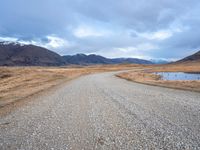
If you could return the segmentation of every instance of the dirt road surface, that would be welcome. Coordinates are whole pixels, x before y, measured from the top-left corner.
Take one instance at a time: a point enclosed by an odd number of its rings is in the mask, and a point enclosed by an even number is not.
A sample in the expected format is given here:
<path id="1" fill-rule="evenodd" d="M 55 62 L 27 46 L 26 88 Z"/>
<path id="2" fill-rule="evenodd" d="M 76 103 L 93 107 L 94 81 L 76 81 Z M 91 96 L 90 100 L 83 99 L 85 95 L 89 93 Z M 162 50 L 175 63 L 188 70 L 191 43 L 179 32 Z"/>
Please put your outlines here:
<path id="1" fill-rule="evenodd" d="M 101 73 L 80 77 L 80 78 L 69 82 L 57 88 L 34 97 L 28 100 L 27 104 L 14 110 L 10 113 L 0 117 L 0 150 L 6 149 L 37 150 L 53 149 L 58 150 L 70 149 L 77 150 L 81 149 L 90 150 L 95 149 L 99 150 L 136 149 L 188 149 L 200 149 L 200 93 L 163 88 L 134 83 L 115 77 L 113 73 Z"/>

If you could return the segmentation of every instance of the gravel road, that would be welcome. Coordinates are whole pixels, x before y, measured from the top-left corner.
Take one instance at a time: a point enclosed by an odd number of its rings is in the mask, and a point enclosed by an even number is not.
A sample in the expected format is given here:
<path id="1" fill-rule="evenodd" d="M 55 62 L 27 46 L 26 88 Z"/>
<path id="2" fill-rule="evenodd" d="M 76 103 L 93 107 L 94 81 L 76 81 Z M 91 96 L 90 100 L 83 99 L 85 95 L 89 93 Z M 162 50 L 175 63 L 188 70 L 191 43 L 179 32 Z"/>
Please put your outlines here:
<path id="1" fill-rule="evenodd" d="M 39 150 L 54 150 L 71 149 L 76 150 L 83 149 L 87 150 L 98 149 L 108 150 L 127 149 L 167 149 L 171 150 L 176 149 L 186 149 L 191 150 L 200 149 L 200 93 L 191 92 L 144 85 L 131 82 L 115 77 L 113 73 L 103 73 L 84 76 L 78 79 L 69 82 L 55 89 L 41 94 L 29 100 L 27 104 L 15 109 L 10 113 L 0 118 L 0 150 L 6 149 Z"/>

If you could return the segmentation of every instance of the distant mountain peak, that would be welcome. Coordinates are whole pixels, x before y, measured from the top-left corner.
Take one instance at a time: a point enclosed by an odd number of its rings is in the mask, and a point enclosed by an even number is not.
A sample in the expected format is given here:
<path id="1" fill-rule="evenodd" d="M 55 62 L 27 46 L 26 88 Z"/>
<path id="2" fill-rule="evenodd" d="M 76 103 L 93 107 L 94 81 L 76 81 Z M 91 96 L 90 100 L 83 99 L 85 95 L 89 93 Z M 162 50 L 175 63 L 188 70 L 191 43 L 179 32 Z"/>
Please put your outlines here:
<path id="1" fill-rule="evenodd" d="M 2 41 L 1 40 L 0 45 L 17 45 L 22 46 L 27 45 L 20 42 L 6 41 Z"/>
<path id="2" fill-rule="evenodd" d="M 164 59 L 151 59 L 150 61 L 156 64 L 167 64 L 172 62 L 172 61 Z"/>
<path id="3" fill-rule="evenodd" d="M 87 56 L 87 55 L 82 53 L 78 53 L 78 54 L 75 55 L 77 56 Z"/>

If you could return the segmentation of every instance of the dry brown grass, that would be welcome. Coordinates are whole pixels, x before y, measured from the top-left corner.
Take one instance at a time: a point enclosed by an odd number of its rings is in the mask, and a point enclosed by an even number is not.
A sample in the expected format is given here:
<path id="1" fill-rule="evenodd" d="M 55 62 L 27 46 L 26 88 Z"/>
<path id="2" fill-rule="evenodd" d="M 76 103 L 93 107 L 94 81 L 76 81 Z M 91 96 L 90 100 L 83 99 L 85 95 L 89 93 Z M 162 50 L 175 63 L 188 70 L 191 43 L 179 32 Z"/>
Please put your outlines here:
<path id="1" fill-rule="evenodd" d="M 177 71 L 184 72 L 199 72 L 200 70 L 200 63 L 183 63 L 179 64 L 172 64 L 162 65 L 158 65 L 152 66 L 153 72 L 179 72 Z"/>
<path id="2" fill-rule="evenodd" d="M 114 71 L 133 68 L 138 67 L 138 65 L 105 65 L 107 66 L 97 65 L 99 66 L 83 67 L 64 68 L 38 67 L 0 67 L 0 107 L 2 107 L 9 104 L 34 94 L 47 89 L 64 82 L 78 77 L 84 75 L 92 73 L 102 72 L 109 71 Z"/>
<path id="3" fill-rule="evenodd" d="M 29 96 L 45 90 L 62 83 L 70 80 L 74 79 L 83 75 L 94 73 L 111 71 L 126 70 L 132 69 L 136 71 L 131 71 L 123 73 L 118 74 L 117 76 L 133 81 L 148 84 L 168 87 L 185 89 L 197 91 L 200 91 L 200 81 L 162 81 L 158 75 L 151 74 L 152 72 L 173 71 L 196 72 L 200 72 L 200 65 L 195 63 L 194 64 L 174 65 L 133 65 L 126 64 L 120 65 L 101 65 L 86 67 L 75 66 L 66 68 L 42 67 L 0 67 L 0 107 L 10 104 L 23 99 Z M 142 71 L 138 71 L 138 69 L 142 69 Z"/>
<path id="4" fill-rule="evenodd" d="M 178 64 L 160 65 L 153 65 L 148 67 L 141 71 L 132 71 L 121 73 L 117 75 L 118 77 L 126 79 L 132 81 L 136 82 L 141 83 L 152 85 L 165 87 L 179 89 L 188 90 L 193 91 L 200 92 L 200 81 L 169 81 L 161 80 L 161 78 L 159 75 L 151 74 L 154 72 L 200 72 L 200 64 L 198 63 L 186 63 L 182 64 Z"/>

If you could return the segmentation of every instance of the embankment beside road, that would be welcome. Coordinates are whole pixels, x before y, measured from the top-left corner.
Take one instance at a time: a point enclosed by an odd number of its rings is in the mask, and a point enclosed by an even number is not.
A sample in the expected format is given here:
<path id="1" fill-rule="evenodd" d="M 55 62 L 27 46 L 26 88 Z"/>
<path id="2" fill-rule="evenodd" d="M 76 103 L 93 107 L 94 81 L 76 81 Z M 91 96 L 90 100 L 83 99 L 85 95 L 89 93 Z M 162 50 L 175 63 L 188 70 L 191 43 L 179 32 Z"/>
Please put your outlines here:
<path id="1" fill-rule="evenodd" d="M 151 73 L 158 72 L 200 72 L 200 67 L 199 63 L 185 63 L 181 64 L 177 64 L 159 65 L 151 66 L 151 69 L 139 71 L 130 71 L 117 74 L 116 76 L 127 80 L 144 84 L 152 85 L 156 86 L 160 86 L 164 87 L 177 89 L 188 90 L 193 91 L 200 92 L 200 81 L 171 81 L 161 80 L 161 78 L 159 75 L 153 74 Z"/>

